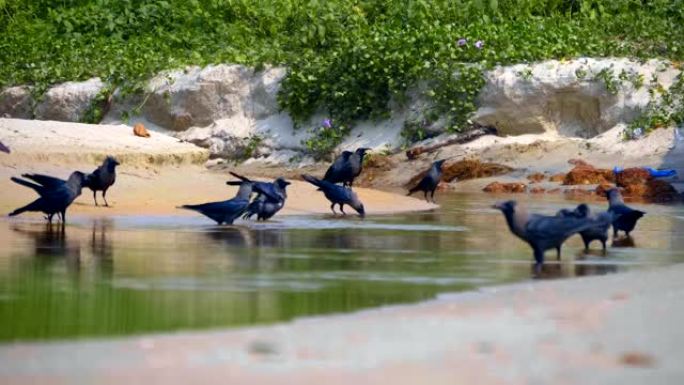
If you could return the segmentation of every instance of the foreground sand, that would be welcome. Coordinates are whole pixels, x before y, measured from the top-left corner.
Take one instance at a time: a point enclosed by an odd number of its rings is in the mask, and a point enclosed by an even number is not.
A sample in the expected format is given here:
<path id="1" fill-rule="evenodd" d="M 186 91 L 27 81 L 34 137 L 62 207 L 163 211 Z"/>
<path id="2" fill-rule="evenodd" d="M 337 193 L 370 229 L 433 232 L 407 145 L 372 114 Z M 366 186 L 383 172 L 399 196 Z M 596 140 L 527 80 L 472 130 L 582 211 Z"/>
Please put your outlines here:
<path id="1" fill-rule="evenodd" d="M 511 286 L 486 288 L 477 292 L 450 295 L 423 304 L 398 306 L 338 316 L 302 319 L 288 324 L 223 331 L 144 336 L 105 341 L 54 343 L 25 343 L 0 346 L 0 384 L 197 384 L 210 383 L 233 384 L 515 384 L 674 384 L 683 381 L 684 333 L 680 330 L 684 320 L 684 265 L 602 277 L 592 277 L 561 281 L 537 281 Z"/>

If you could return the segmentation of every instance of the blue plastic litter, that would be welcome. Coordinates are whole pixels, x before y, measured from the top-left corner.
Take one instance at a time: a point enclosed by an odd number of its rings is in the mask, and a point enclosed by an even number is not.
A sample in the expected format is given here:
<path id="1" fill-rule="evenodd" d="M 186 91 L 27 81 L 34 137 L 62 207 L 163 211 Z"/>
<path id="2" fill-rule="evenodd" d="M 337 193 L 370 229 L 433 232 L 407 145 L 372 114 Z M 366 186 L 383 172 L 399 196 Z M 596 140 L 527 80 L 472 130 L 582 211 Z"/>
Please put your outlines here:
<path id="1" fill-rule="evenodd" d="M 664 177 L 669 177 L 677 175 L 677 174 L 676 170 L 670 169 L 657 170 L 649 167 L 644 168 L 649 172 L 651 176 L 655 178 Z"/>
<path id="2" fill-rule="evenodd" d="M 668 177 L 676 176 L 677 174 L 676 170 L 672 169 L 662 169 L 660 170 L 649 167 L 644 167 L 642 168 L 646 170 L 649 172 L 650 176 L 655 178 Z M 616 166 L 613 169 L 614 174 L 618 174 L 622 172 L 623 168 Z"/>

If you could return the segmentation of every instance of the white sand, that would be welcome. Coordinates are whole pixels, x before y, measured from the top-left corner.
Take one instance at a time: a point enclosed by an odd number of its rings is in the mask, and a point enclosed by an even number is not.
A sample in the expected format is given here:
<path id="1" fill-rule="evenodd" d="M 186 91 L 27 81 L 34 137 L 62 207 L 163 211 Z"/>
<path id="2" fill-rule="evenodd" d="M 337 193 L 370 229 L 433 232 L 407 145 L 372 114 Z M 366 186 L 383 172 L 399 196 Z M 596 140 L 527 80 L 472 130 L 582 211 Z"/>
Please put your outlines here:
<path id="1" fill-rule="evenodd" d="M 131 164 L 145 165 L 150 164 L 203 164 L 208 158 L 209 154 L 207 150 L 188 143 L 182 143 L 178 139 L 159 133 L 152 132 L 150 138 L 135 137 L 132 127 L 124 125 L 98 125 L 48 121 L 12 119 L 0 119 L 0 141 L 9 146 L 12 152 L 9 156 L 3 153 L 0 157 L 0 165 L 13 165 L 17 167 L 24 163 L 34 162 L 51 164 L 86 163 L 100 162 L 106 155 L 114 155 L 122 161 Z"/>

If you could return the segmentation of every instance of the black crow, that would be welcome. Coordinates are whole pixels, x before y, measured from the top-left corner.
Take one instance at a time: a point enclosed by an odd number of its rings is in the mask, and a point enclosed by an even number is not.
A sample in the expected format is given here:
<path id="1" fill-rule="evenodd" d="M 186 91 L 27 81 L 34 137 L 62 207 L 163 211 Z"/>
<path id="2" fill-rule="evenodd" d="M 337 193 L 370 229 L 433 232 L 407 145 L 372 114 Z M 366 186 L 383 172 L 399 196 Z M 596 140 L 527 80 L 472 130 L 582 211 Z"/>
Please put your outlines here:
<path id="1" fill-rule="evenodd" d="M 217 222 L 218 225 L 227 224 L 232 224 L 234 220 L 244 213 L 248 206 L 253 187 L 251 182 L 238 182 L 240 187 L 234 198 L 224 201 L 192 205 L 184 205 L 179 208 L 182 208 L 196 211 L 204 215 Z M 229 181 L 228 184 L 234 184 Z"/>
<path id="2" fill-rule="evenodd" d="M 553 216 L 547 216 L 536 214 L 530 214 L 523 208 L 518 205 L 516 201 L 511 200 L 494 205 L 493 207 L 501 211 L 504 215 L 510 231 L 515 235 L 530 245 L 533 250 L 535 262 L 535 271 L 539 271 L 544 261 L 544 251 L 555 248 L 560 256 L 560 250 L 564 241 L 572 235 L 581 231 L 597 225 L 597 223 L 589 219 L 584 218 Z"/>
<path id="3" fill-rule="evenodd" d="M 331 209 L 334 214 L 336 214 L 334 207 L 337 203 L 340 207 L 342 214 L 346 214 L 342 208 L 345 204 L 350 206 L 357 211 L 361 217 L 365 217 L 365 211 L 364 206 L 359 199 L 356 193 L 349 188 L 343 187 L 327 181 L 319 179 L 309 175 L 303 174 L 302 178 L 320 189 L 331 203 Z"/>
<path id="4" fill-rule="evenodd" d="M 612 214 L 613 236 L 617 237 L 619 229 L 620 230 L 624 231 L 628 237 L 630 233 L 635 227 L 638 220 L 646 213 L 642 211 L 633 209 L 625 205 L 622 196 L 617 188 L 612 188 L 606 191 L 606 196 L 609 202 L 608 212 Z"/>
<path id="5" fill-rule="evenodd" d="M 21 176 L 36 183 L 34 183 L 20 178 L 12 177 L 11 180 L 19 184 L 33 189 L 41 196 L 26 206 L 19 208 L 8 215 L 15 216 L 27 211 L 36 211 L 46 213 L 46 218 L 51 224 L 54 214 L 61 216 L 62 223 L 66 223 L 66 210 L 70 205 L 81 193 L 82 188 L 85 181 L 85 176 L 82 172 L 76 171 L 71 174 L 68 180 L 64 180 L 46 175 L 34 174 L 24 174 Z"/>
<path id="6" fill-rule="evenodd" d="M 431 194 L 432 201 L 435 202 L 434 197 L 434 193 L 441 179 L 442 175 L 442 165 L 447 160 L 439 160 L 434 162 L 428 172 L 420 181 L 416 186 L 410 189 L 407 195 L 411 195 L 417 191 L 423 191 L 425 199 L 429 202 L 427 195 L 429 191 Z"/>
<path id="7" fill-rule="evenodd" d="M 608 237 L 608 231 L 612 222 L 612 214 L 609 212 L 605 212 L 598 214 L 591 213 L 589 207 L 585 204 L 579 204 L 574 210 L 564 209 L 560 210 L 556 216 L 582 218 L 588 218 L 595 221 L 596 225 L 580 232 L 586 250 L 589 251 L 589 244 L 594 240 L 600 240 L 602 244 L 602 248 L 605 253 L 606 249 L 606 244 Z"/>
<path id="8" fill-rule="evenodd" d="M 9 154 L 11 152 L 9 148 L 1 142 L 0 143 L 0 152 L 4 152 Z"/>
<path id="9" fill-rule="evenodd" d="M 113 156 L 107 156 L 101 165 L 90 174 L 87 175 L 84 187 L 90 188 L 93 192 L 93 198 L 97 207 L 98 205 L 96 198 L 96 191 L 102 191 L 102 195 L 105 202 L 105 206 L 109 206 L 106 200 L 106 193 L 109 187 L 110 187 L 115 183 L 116 177 L 116 166 L 121 165 Z"/>
<path id="10" fill-rule="evenodd" d="M 264 195 L 270 199 L 278 199 L 277 196 L 273 195 L 267 190 L 261 189 L 259 182 L 250 182 L 247 178 L 241 177 L 248 180 L 236 181 L 229 181 L 225 184 L 232 185 L 239 185 L 238 191 L 234 198 L 225 201 L 215 202 L 193 205 L 185 205 L 178 207 L 197 211 L 215 221 L 220 225 L 224 224 L 232 224 L 234 220 L 241 216 L 248 207 L 251 194 L 254 192 Z"/>
<path id="11" fill-rule="evenodd" d="M 325 173 L 323 180 L 332 183 L 341 183 L 345 186 L 352 187 L 355 178 L 361 173 L 363 166 L 363 161 L 366 154 L 370 149 L 368 148 L 358 148 L 355 152 L 343 151 L 335 160 Z"/>
<path id="12" fill-rule="evenodd" d="M 266 195 L 260 193 L 249 205 L 243 217 L 244 219 L 248 219 L 255 215 L 257 216 L 257 220 L 266 220 L 274 216 L 283 206 L 287 197 L 286 188 L 291 183 L 280 177 L 271 182 L 260 182 L 252 181 L 247 178 L 233 172 L 230 173 L 232 175 L 244 181 L 252 182 L 256 189 L 260 191 L 267 191 L 272 196 L 274 196 L 278 199 L 273 199 Z"/>

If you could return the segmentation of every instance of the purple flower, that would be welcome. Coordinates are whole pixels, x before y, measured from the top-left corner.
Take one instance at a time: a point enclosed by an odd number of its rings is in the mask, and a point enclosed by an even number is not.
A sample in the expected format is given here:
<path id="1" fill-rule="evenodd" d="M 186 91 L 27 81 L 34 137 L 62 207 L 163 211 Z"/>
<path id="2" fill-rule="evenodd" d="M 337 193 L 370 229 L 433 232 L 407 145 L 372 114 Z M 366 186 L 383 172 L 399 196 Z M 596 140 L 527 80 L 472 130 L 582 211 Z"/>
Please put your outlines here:
<path id="1" fill-rule="evenodd" d="M 457 45 L 460 47 L 465 45 L 467 44 L 467 40 L 466 38 L 462 38 L 457 41 Z"/>
<path id="2" fill-rule="evenodd" d="M 325 119 L 322 123 L 323 127 L 327 128 L 331 128 L 332 126 L 331 120 L 329 119 Z"/>
<path id="3" fill-rule="evenodd" d="M 484 42 L 480 40 L 479 40 L 473 45 L 478 49 L 482 49 L 483 45 L 484 47 Z"/>

